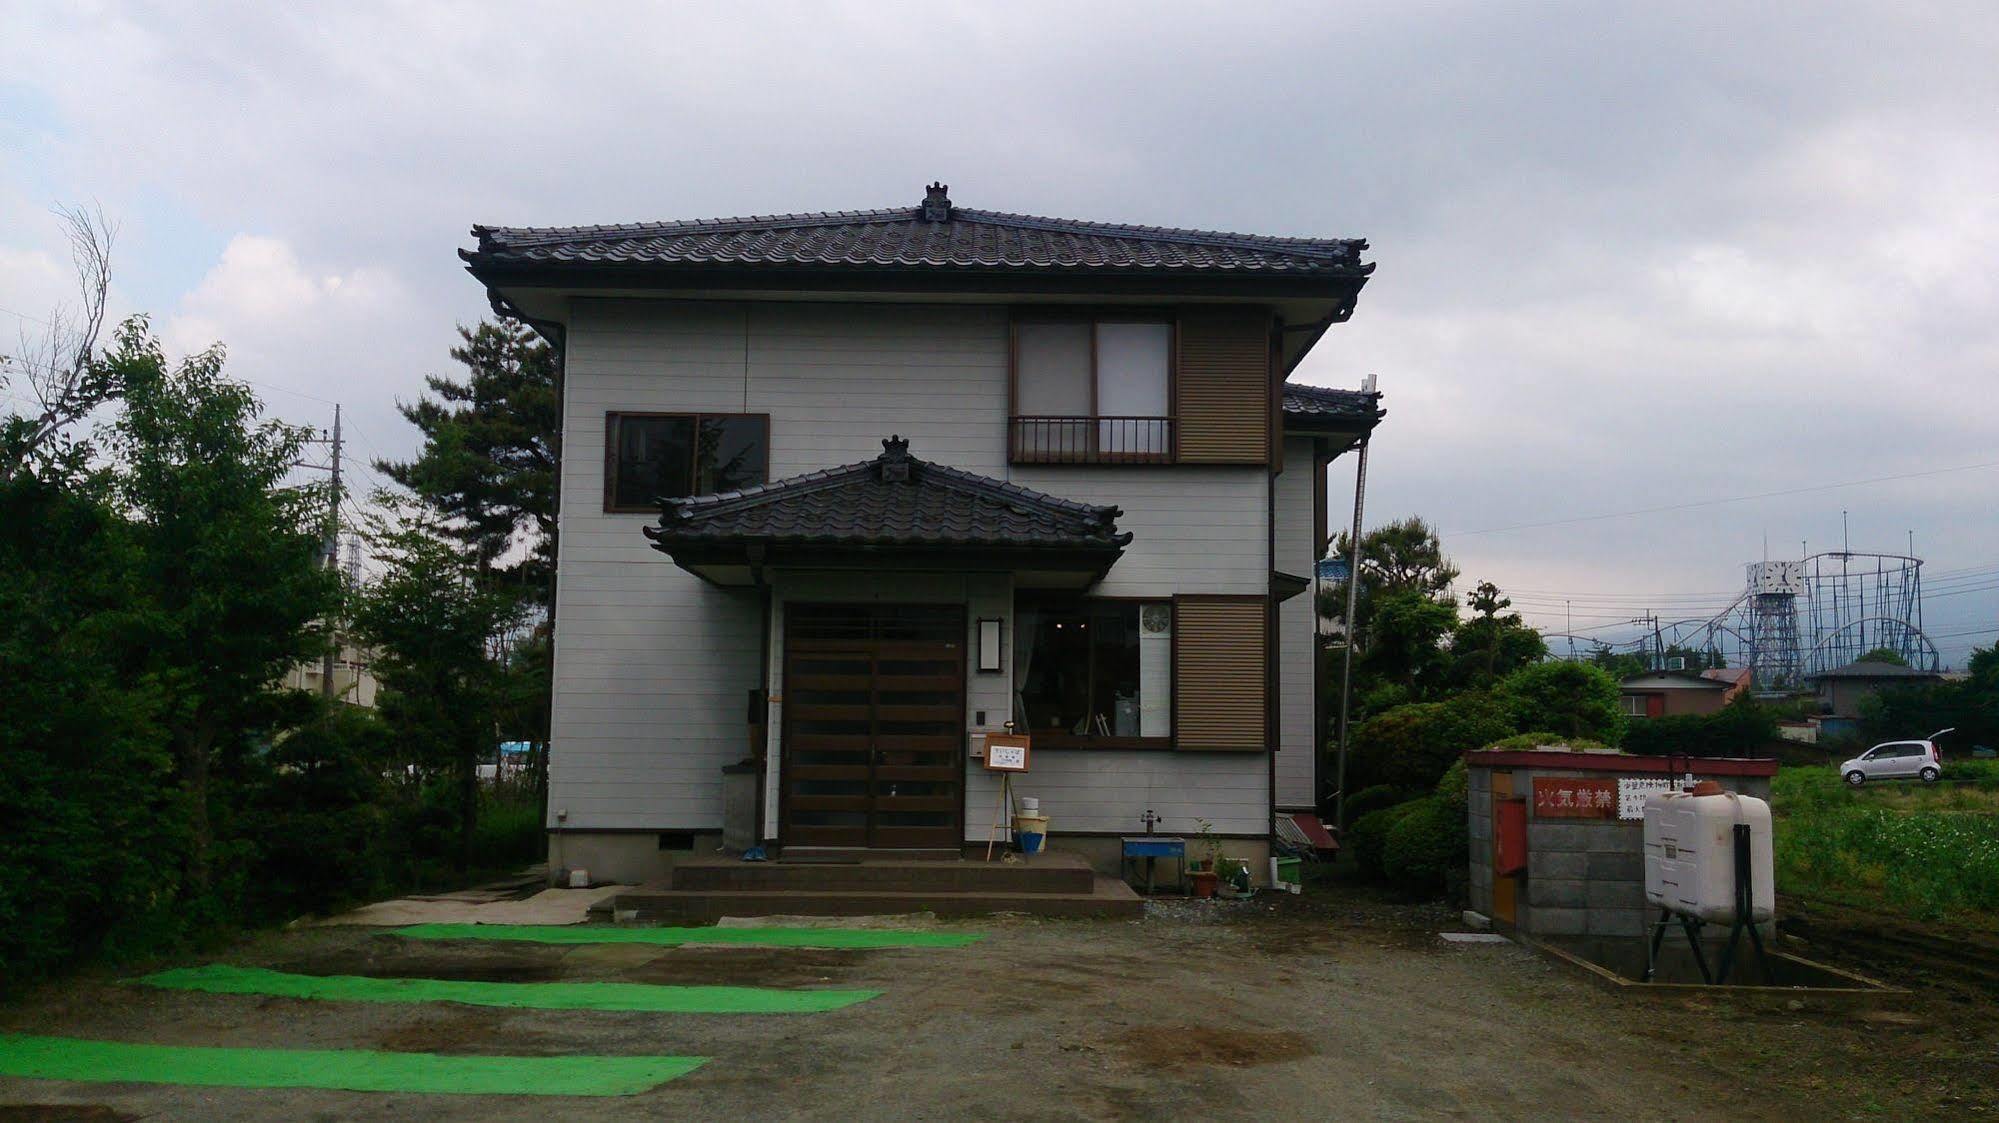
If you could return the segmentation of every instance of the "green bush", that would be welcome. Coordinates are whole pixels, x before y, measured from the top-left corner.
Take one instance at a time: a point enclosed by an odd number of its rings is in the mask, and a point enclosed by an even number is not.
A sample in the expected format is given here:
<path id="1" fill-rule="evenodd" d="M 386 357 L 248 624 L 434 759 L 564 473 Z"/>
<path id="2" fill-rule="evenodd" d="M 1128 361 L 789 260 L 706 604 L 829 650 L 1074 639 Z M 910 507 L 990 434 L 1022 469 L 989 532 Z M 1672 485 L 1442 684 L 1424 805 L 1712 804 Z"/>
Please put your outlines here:
<path id="1" fill-rule="evenodd" d="M 1386 784 L 1428 791 L 1463 754 L 1515 732 L 1505 710 L 1489 695 L 1473 691 L 1443 702 L 1403 705 L 1371 718 L 1354 729 L 1350 766 L 1362 782 L 1372 785 Z"/>
<path id="2" fill-rule="evenodd" d="M 1468 829 L 1462 808 L 1454 810 L 1443 796 L 1433 795 L 1410 803 L 1407 810 L 1388 828 L 1382 862 L 1384 875 L 1392 884 L 1411 892 L 1434 893 L 1447 889 L 1454 871 L 1463 870 L 1468 860 Z"/>
<path id="3" fill-rule="evenodd" d="M 330 703 L 319 717 L 272 747 L 264 758 L 266 773 L 249 790 L 252 803 L 245 816 L 245 832 L 263 861 L 254 889 L 256 914 L 272 919 L 285 919 L 366 899 L 393 882 L 385 851 L 390 841 L 403 839 L 385 776 L 388 758 L 385 729 L 371 711 Z"/>
<path id="4" fill-rule="evenodd" d="M 1390 833 L 1396 824 L 1423 800 L 1419 799 L 1371 812 L 1357 820 L 1348 833 L 1347 844 L 1360 871 L 1369 878 L 1380 879 L 1386 876 L 1384 859 Z"/>
<path id="5" fill-rule="evenodd" d="M 1579 750 L 1600 750 L 1608 748 L 1604 743 L 1585 738 L 1569 737 L 1546 731 L 1522 733 L 1482 746 L 1486 749 L 1501 751 L 1530 751 L 1544 745 L 1558 745 Z"/>
<path id="6" fill-rule="evenodd" d="M 475 830 L 474 850 L 481 862 L 498 867 L 512 868 L 533 863 L 544 858 L 545 833 L 542 805 L 529 784 L 503 783 L 484 789 Z"/>
<path id="7" fill-rule="evenodd" d="M 1550 730 L 1565 738 L 1588 738 L 1612 745 L 1620 744 L 1625 725 L 1618 682 L 1601 669 L 1583 663 L 1561 661 L 1541 663 L 1526 667 L 1504 678 L 1497 691 L 1498 699 L 1513 719 L 1513 730 Z"/>
<path id="8" fill-rule="evenodd" d="M 1344 805 L 1345 817 L 1348 823 L 1357 823 L 1360 818 L 1375 811 L 1395 806 L 1420 797 L 1422 792 L 1387 784 L 1378 784 L 1358 791 L 1347 798 Z"/>
<path id="9" fill-rule="evenodd" d="M 1747 756 L 1761 752 L 1777 735 L 1776 719 L 1767 709 L 1745 697 L 1710 715 L 1679 715 L 1630 722 L 1622 747 L 1632 753 L 1657 755 L 1682 754 L 1695 757 Z"/>

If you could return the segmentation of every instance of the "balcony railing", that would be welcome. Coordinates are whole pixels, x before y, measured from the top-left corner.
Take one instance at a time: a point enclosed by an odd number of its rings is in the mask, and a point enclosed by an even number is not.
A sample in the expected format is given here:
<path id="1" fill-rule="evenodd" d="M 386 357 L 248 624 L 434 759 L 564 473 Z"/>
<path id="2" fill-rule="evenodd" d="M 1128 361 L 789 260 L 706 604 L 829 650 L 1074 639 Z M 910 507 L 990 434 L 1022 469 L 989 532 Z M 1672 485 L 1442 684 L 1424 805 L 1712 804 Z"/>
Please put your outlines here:
<path id="1" fill-rule="evenodd" d="M 1048 464 L 1088 464 L 1155 463 L 1170 461 L 1173 450 L 1173 419 L 1157 417 L 1043 417 L 1014 417 L 1010 419 L 1010 453 L 1013 463 Z"/>

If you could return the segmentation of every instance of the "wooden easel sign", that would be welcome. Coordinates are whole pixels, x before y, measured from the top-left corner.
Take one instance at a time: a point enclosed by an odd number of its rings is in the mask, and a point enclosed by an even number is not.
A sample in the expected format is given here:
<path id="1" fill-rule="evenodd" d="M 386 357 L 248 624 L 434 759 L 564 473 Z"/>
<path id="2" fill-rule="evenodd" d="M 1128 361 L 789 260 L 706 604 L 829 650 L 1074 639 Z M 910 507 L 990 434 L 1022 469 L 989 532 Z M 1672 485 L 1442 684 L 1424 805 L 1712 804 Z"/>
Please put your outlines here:
<path id="1" fill-rule="evenodd" d="M 1010 838 L 1014 803 L 1011 782 L 1012 774 L 1028 772 L 1030 739 L 1027 735 L 1007 734 L 987 734 L 983 764 L 986 770 L 999 773 L 1001 780 L 993 825 L 989 833 L 986 860 L 992 860 L 995 844 L 1004 837 Z"/>
<path id="2" fill-rule="evenodd" d="M 1026 773 L 1029 769 L 1030 738 L 1025 735 L 1003 734 L 989 734 L 986 738 L 986 750 L 983 765 L 989 771 L 1012 773 Z"/>

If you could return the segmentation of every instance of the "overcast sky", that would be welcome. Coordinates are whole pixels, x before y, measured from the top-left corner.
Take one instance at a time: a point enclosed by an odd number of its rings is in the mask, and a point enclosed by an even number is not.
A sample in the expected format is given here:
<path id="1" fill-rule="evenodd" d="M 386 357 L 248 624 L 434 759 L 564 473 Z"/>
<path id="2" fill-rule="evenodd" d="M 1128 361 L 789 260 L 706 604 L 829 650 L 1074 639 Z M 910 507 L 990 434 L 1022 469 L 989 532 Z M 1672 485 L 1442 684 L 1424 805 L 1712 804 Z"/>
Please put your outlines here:
<path id="1" fill-rule="evenodd" d="M 392 406 L 448 367 L 454 326 L 486 315 L 484 295 L 455 259 L 472 222 L 546 225 L 910 205 L 939 177 L 960 205 L 1079 218 L 1371 240 L 1378 268 L 1352 321 L 1328 334 L 1298 377 L 1340 387 L 1377 373 L 1389 409 L 1370 465 L 1369 522 L 1414 512 L 1434 520 L 1469 581 L 1495 579 L 1540 623 L 1626 635 L 1616 621 L 1652 607 L 1667 618 L 1713 612 L 1741 589 L 1744 562 L 1837 546 L 1846 509 L 1853 549 L 1914 550 L 1928 560 L 1928 623 L 1949 663 L 1999 635 L 1999 12 L 1991 3 L 1836 5 L 1605 5 L 887 4 L 651 6 L 512 4 L 164 6 L 15 2 L 0 13 L 0 340 L 69 292 L 54 204 L 95 200 L 118 225 L 117 308 L 148 313 L 176 350 L 225 341 L 233 374 L 259 382 L 274 413 L 320 425 L 344 402 L 360 458 L 407 454 L 416 442 Z M 1530 524 L 1694 503 L 1679 510 L 1550 526 Z"/>

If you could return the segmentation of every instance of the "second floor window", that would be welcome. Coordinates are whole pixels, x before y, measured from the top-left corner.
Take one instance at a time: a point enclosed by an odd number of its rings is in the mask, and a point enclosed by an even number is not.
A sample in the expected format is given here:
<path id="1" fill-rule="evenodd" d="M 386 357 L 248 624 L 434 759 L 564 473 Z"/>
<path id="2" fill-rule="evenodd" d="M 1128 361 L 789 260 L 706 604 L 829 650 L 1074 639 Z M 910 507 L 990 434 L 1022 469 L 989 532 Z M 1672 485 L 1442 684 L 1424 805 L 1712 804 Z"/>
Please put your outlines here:
<path id="1" fill-rule="evenodd" d="M 1135 316 L 1063 319 L 1022 319 L 1015 326 L 1012 456 L 1017 460 L 1033 462 L 1106 462 L 1162 459 L 1171 453 L 1173 324 L 1163 319 Z"/>
<path id="2" fill-rule="evenodd" d="M 628 413 L 607 413 L 606 511 L 651 512 L 659 499 L 712 493 L 760 485 L 768 481 L 768 417 L 759 415 Z"/>

